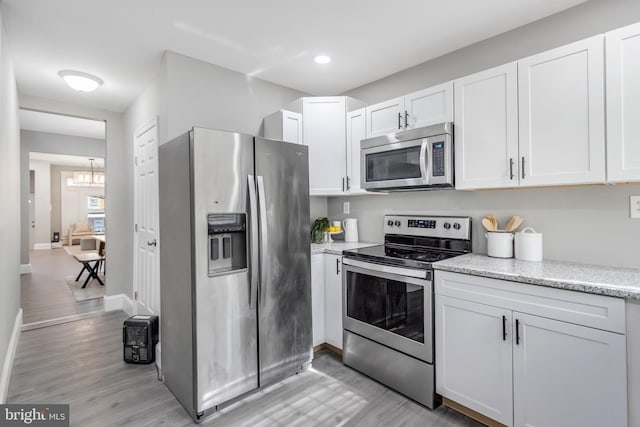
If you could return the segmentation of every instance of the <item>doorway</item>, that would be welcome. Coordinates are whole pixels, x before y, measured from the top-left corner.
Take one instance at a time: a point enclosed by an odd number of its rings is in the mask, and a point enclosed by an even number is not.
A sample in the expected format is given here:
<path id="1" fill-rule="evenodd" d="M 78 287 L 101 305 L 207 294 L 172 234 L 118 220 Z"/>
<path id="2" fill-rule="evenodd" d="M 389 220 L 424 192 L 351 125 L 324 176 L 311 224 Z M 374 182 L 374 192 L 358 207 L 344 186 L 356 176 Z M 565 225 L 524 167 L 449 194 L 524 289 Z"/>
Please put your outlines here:
<path id="1" fill-rule="evenodd" d="M 91 262 L 87 265 L 95 268 L 95 276 L 90 277 L 81 260 L 97 257 L 89 253 L 106 255 L 104 235 L 107 203 L 104 192 L 105 176 L 105 122 L 21 109 L 21 174 L 26 184 L 21 189 L 23 204 L 22 217 L 21 264 L 30 266 L 21 277 L 21 305 L 23 309 L 24 330 L 75 320 L 103 312 L 103 297 L 106 286 L 105 262 Z"/>

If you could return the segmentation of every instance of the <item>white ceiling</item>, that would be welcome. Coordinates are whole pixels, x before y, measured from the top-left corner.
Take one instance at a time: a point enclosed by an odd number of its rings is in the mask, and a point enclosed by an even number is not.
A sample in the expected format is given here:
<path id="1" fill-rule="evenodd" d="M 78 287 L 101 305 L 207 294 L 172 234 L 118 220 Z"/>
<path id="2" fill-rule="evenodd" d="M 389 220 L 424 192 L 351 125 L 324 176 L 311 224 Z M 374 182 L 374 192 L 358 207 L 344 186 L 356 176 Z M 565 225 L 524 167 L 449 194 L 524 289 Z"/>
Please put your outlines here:
<path id="1" fill-rule="evenodd" d="M 105 121 L 100 121 L 73 117 L 36 111 L 21 109 L 19 116 L 21 129 L 35 131 L 92 138 L 105 140 Z"/>
<path id="2" fill-rule="evenodd" d="M 163 51 L 170 50 L 315 95 L 338 94 L 468 45 L 542 18 L 581 3 L 586 0 L 327 0 L 318 1 L 284 0 L 184 0 L 180 1 L 158 0 L 3 0 L 4 19 L 19 88 L 22 93 L 121 112 L 139 95 L 158 72 Z M 106 83 L 94 93 L 76 93 L 66 86 L 56 73 L 63 69 L 73 69 L 97 75 Z M 314 63 L 312 58 L 319 53 L 330 55 L 334 61 L 323 66 Z"/>
<path id="3" fill-rule="evenodd" d="M 32 152 L 29 155 L 30 160 L 37 160 L 49 162 L 53 165 L 81 167 L 88 169 L 89 171 L 91 164 L 88 157 L 44 153 Z M 104 158 L 95 158 L 94 165 L 94 170 L 104 170 Z"/>

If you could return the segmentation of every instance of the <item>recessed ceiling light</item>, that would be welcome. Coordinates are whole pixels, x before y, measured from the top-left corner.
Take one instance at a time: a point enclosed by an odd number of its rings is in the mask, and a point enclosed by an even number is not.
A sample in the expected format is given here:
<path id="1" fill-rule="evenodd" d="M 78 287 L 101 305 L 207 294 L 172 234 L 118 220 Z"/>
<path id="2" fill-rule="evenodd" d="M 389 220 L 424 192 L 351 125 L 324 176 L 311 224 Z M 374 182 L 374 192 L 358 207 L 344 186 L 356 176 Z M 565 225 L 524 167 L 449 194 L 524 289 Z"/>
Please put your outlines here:
<path id="1" fill-rule="evenodd" d="M 99 78 L 90 74 L 82 72 L 70 70 L 63 70 L 58 73 L 63 80 L 73 89 L 80 92 L 91 92 L 95 90 L 104 83 L 100 78 Z"/>
<path id="2" fill-rule="evenodd" d="M 330 62 L 331 62 L 331 58 L 329 56 L 323 55 L 319 55 L 314 58 L 314 61 L 319 64 L 326 64 Z"/>

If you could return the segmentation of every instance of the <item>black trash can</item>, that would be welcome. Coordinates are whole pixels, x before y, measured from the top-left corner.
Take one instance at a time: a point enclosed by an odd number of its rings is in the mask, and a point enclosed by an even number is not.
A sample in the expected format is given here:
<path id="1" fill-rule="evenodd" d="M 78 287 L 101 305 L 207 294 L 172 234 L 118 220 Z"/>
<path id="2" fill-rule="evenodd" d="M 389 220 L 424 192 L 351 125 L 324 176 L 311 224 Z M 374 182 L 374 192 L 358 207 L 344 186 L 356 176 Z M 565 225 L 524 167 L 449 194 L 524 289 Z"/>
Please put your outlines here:
<path id="1" fill-rule="evenodd" d="M 148 364 L 155 361 L 155 346 L 158 342 L 159 337 L 158 316 L 144 315 L 135 315 L 124 321 L 123 330 L 123 339 L 124 349 L 123 353 L 124 361 L 128 363 L 141 364 Z"/>

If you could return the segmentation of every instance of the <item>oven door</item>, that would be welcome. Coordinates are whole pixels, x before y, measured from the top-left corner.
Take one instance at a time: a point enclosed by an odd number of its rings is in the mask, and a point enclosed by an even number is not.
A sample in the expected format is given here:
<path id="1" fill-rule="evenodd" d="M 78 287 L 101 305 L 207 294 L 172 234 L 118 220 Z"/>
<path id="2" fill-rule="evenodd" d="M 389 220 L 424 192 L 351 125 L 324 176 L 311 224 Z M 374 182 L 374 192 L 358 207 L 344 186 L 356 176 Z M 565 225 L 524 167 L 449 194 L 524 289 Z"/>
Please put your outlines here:
<path id="1" fill-rule="evenodd" d="M 430 165 L 428 160 L 430 156 L 427 138 L 391 143 L 374 147 L 361 149 L 361 188 L 372 190 L 399 187 L 425 186 L 429 184 Z"/>
<path id="2" fill-rule="evenodd" d="M 427 271 L 393 267 L 357 261 L 358 266 L 349 265 L 350 260 L 345 258 L 343 273 L 343 324 L 345 329 L 429 363 L 433 363 L 432 312 L 432 288 L 431 273 Z M 402 274 L 403 269 L 415 276 L 420 274 L 428 279 L 422 279 Z"/>

